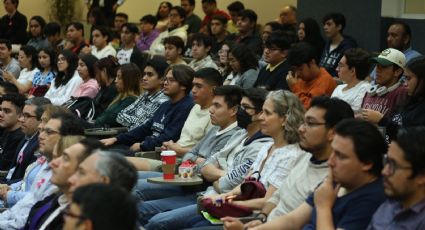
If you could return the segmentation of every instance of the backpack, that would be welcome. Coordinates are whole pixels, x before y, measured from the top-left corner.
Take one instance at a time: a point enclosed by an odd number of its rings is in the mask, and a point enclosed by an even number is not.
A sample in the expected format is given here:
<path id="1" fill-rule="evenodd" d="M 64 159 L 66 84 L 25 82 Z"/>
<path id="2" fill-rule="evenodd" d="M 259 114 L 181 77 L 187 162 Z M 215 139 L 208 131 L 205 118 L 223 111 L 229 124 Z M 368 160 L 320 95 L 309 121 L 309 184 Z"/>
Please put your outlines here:
<path id="1" fill-rule="evenodd" d="M 95 115 L 95 107 L 93 99 L 85 96 L 86 97 L 76 97 L 78 98 L 73 97 L 62 105 L 67 108 L 71 111 L 71 112 L 75 114 L 79 117 L 87 121 L 92 121 Z"/>

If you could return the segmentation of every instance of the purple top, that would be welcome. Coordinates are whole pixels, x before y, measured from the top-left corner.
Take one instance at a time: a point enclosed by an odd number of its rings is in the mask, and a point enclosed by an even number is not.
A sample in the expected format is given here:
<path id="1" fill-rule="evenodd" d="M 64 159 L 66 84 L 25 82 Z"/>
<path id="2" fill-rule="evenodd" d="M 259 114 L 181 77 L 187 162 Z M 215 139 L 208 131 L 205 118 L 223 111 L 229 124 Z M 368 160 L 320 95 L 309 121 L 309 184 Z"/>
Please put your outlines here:
<path id="1" fill-rule="evenodd" d="M 425 229 L 425 200 L 424 200 L 407 209 L 403 209 L 400 203 L 396 201 L 392 200 L 388 200 L 382 204 L 375 213 L 367 229 L 370 230 L 387 230 L 410 229 Z"/>
<path id="2" fill-rule="evenodd" d="M 159 31 L 155 29 L 150 34 L 146 36 L 142 31 L 140 34 L 140 36 L 136 43 L 136 44 L 138 48 L 141 52 L 149 50 L 151 45 L 155 39 L 159 36 L 160 32 Z"/>

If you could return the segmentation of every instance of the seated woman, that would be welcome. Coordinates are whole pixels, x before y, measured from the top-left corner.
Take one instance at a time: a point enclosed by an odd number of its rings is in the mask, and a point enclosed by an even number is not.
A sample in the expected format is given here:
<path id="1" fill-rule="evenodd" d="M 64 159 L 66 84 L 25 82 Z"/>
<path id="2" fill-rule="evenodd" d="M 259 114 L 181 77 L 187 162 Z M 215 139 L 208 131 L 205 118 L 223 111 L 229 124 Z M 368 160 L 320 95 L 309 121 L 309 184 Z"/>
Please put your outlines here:
<path id="1" fill-rule="evenodd" d="M 107 126 L 111 127 L 122 126 L 116 122 L 116 118 L 119 112 L 131 104 L 136 100 L 140 93 L 140 86 L 139 82 L 141 78 L 141 72 L 137 65 L 133 63 L 129 63 L 123 65 L 118 69 L 117 74 L 115 81 L 116 88 L 118 92 L 118 96 L 114 99 L 105 111 L 96 118 L 94 125 L 97 127 Z"/>
<path id="2" fill-rule="evenodd" d="M 117 90 L 114 83 L 117 73 L 119 67 L 119 63 L 117 61 L 115 57 L 109 56 L 110 57 L 103 58 L 99 60 L 94 64 L 95 76 L 99 86 L 100 86 L 100 90 L 94 99 L 95 111 L 94 119 L 95 119 L 104 112 L 118 94 Z"/>
<path id="3" fill-rule="evenodd" d="M 94 65 L 98 59 L 94 56 L 90 54 L 84 55 L 80 55 L 80 60 L 79 58 L 77 70 L 79 75 L 83 81 L 83 82 L 76 90 L 72 96 L 75 97 L 87 97 L 94 98 L 98 93 L 100 88 L 99 87 L 98 83 L 95 78 L 95 74 Z"/>
<path id="4" fill-rule="evenodd" d="M 51 48 L 41 49 L 38 53 L 38 58 L 39 66 L 40 70 L 35 73 L 32 83 L 32 86 L 29 91 L 28 96 L 44 96 L 50 86 L 51 82 L 57 74 L 56 69 L 56 56 L 55 51 Z"/>
<path id="5" fill-rule="evenodd" d="M 29 21 L 29 31 L 28 33 L 30 38 L 27 44 L 29 46 L 31 46 L 38 50 L 50 47 L 49 46 L 49 43 L 47 39 L 44 35 L 44 28 L 46 24 L 46 21 L 40 16 L 33 16 Z"/>
<path id="6" fill-rule="evenodd" d="M 113 39 L 111 39 L 109 28 L 108 28 L 104 26 L 94 26 L 91 34 L 92 36 L 92 44 L 94 44 L 90 47 L 85 47 L 81 52 L 85 54 L 91 54 L 95 56 L 95 57 L 99 59 L 104 58 L 110 56 L 110 55 L 115 57 L 117 52 L 116 51 L 109 42 Z"/>
<path id="7" fill-rule="evenodd" d="M 164 72 L 168 67 L 168 65 L 166 61 L 160 58 L 155 58 L 148 60 L 146 65 L 142 74 L 143 76 L 141 80 L 141 87 L 145 92 L 133 103 L 120 112 L 119 113 L 116 120 L 118 123 L 129 128 L 129 130 L 133 129 L 143 124 L 150 119 L 161 104 L 169 99 L 168 97 L 164 95 L 162 88 L 163 84 Z"/>
<path id="8" fill-rule="evenodd" d="M 227 78 L 226 82 L 231 85 L 235 85 L 239 86 L 243 88 L 249 88 L 253 87 L 257 79 L 258 75 L 258 61 L 254 53 L 249 48 L 244 45 L 236 45 L 231 51 L 228 56 L 228 61 L 233 73 L 231 78 Z"/>
<path id="9" fill-rule="evenodd" d="M 51 100 L 53 105 L 61 105 L 68 101 L 83 81 L 76 70 L 78 63 L 78 56 L 69 50 L 62 50 L 58 56 L 57 66 L 58 70 L 58 74 L 52 84 L 48 91 L 46 92 L 45 97 Z"/>
<path id="10" fill-rule="evenodd" d="M 18 89 L 20 94 L 26 94 L 30 90 L 35 73 L 39 71 L 37 67 L 38 63 L 37 52 L 35 48 L 31 46 L 21 46 L 18 57 L 18 61 L 21 68 L 20 74 L 17 79 L 12 75 L 5 72 L 4 75 L 4 79 L 9 82 L 13 83 Z"/>

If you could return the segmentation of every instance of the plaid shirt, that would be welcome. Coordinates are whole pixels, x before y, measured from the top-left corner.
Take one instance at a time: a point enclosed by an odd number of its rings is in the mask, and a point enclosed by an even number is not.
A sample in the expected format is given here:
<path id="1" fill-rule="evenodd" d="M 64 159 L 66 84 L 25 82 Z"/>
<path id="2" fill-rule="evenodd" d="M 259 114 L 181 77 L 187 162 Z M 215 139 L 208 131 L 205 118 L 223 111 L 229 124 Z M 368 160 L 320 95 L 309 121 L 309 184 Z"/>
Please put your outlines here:
<path id="1" fill-rule="evenodd" d="M 120 112 L 115 120 L 120 124 L 129 128 L 129 130 L 133 129 L 143 124 L 150 119 L 161 104 L 170 99 L 163 93 L 162 89 L 156 93 L 152 95 L 150 95 L 146 92 L 143 94 L 133 103 Z"/>

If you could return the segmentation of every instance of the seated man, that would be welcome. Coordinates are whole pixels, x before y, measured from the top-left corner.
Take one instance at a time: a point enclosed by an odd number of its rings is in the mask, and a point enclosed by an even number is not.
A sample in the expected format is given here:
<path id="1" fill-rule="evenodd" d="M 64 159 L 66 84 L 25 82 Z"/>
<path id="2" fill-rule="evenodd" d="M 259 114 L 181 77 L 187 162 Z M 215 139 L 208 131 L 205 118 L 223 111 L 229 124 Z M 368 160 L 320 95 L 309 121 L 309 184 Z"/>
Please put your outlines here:
<path id="1" fill-rule="evenodd" d="M 257 22 L 257 15 L 254 11 L 249 9 L 246 9 L 241 11 L 238 15 L 237 20 L 237 25 L 238 33 L 230 36 L 229 39 L 235 41 L 236 44 L 243 44 L 247 46 L 254 53 L 261 57 L 262 51 L 263 53 L 262 46 L 262 41 L 259 35 L 256 30 Z"/>
<path id="2" fill-rule="evenodd" d="M 188 35 L 190 36 L 191 34 L 198 33 L 200 30 L 202 21 L 200 17 L 194 13 L 195 7 L 195 0 L 181 0 L 180 3 L 181 3 L 180 6 L 185 10 L 186 14 L 185 24 L 188 25 Z"/>
<path id="3" fill-rule="evenodd" d="M 19 77 L 21 69 L 18 62 L 15 58 L 12 57 L 12 45 L 10 41 L 4 39 L 0 39 L 0 64 L 1 62 L 0 69 L 0 80 L 4 81 L 5 80 L 4 75 L 6 75 L 7 74 L 9 78 L 13 77 L 17 79 Z"/>
<path id="4" fill-rule="evenodd" d="M 213 37 L 213 41 L 211 50 L 211 54 L 214 58 L 218 57 L 218 53 L 224 43 L 229 37 L 229 32 L 227 31 L 227 27 L 228 19 L 225 17 L 221 15 L 217 15 L 212 18 L 210 25 L 211 36 Z"/>
<path id="5" fill-rule="evenodd" d="M 144 59 L 141 52 L 139 50 L 136 45 L 136 43 L 135 39 L 139 32 L 139 31 L 136 25 L 131 23 L 126 23 L 122 25 L 121 34 L 121 46 L 116 56 L 120 65 L 126 64 L 131 62 L 136 64 L 141 69 L 143 69 L 145 60 Z"/>
<path id="6" fill-rule="evenodd" d="M 140 25 L 141 31 L 139 35 L 139 37 L 136 42 L 136 44 L 138 48 L 141 52 L 148 51 L 149 51 L 150 48 L 154 40 L 158 37 L 159 33 L 159 31 L 155 29 L 155 28 L 157 24 L 157 18 L 153 15 L 144 15 L 140 20 Z"/>
<path id="7" fill-rule="evenodd" d="M 167 69 L 165 78 L 164 89 L 164 94 L 168 96 L 170 100 L 162 104 L 154 114 L 152 118 L 142 125 L 126 133 L 121 134 L 116 137 L 100 140 L 107 146 L 115 144 L 122 144 L 131 146 L 131 150 L 135 152 L 140 151 L 151 151 L 155 150 L 155 147 L 160 147 L 164 141 L 168 141 L 170 140 L 177 141 L 180 136 L 182 128 L 193 106 L 193 100 L 189 94 L 191 90 L 195 72 L 189 67 L 184 65 L 176 65 Z"/>
<path id="8" fill-rule="evenodd" d="M 289 86 L 283 76 L 287 76 L 289 69 L 290 71 L 290 66 L 287 60 L 288 55 L 290 47 L 296 40 L 294 34 L 278 32 L 274 32 L 265 40 L 265 47 L 263 52 L 264 60 L 268 65 L 262 68 L 261 68 L 259 72 L 258 77 L 253 87 L 261 87 L 266 89 L 270 91 L 280 89 L 289 90 Z"/>
<path id="9" fill-rule="evenodd" d="M 0 96 L 2 96 L 6 94 L 18 94 L 19 92 L 18 88 L 13 84 L 9 82 L 1 81 L 0 82 Z"/>
<path id="10" fill-rule="evenodd" d="M 183 59 L 183 54 L 185 45 L 183 40 L 180 37 L 176 36 L 170 36 L 168 37 L 163 39 L 163 43 L 165 51 L 164 55 L 167 61 L 170 65 L 176 65 L 180 64 L 187 65 L 187 64 Z"/>
<path id="11" fill-rule="evenodd" d="M 230 19 L 230 17 L 226 12 L 219 9 L 218 9 L 216 0 L 202 0 L 202 9 L 205 14 L 205 16 L 202 21 L 201 26 L 200 32 L 206 34 L 208 34 L 208 26 L 209 26 L 213 16 L 220 15 L 224 16 L 228 19 Z"/>
<path id="12" fill-rule="evenodd" d="M 208 150 L 207 147 L 200 149 L 198 153 L 194 152 L 189 152 L 185 158 L 193 161 L 202 163 L 201 173 L 207 181 L 212 182 L 220 178 L 219 187 L 224 191 L 231 189 L 244 179 L 255 160 L 259 151 L 263 146 L 271 143 L 272 139 L 260 132 L 260 112 L 266 97 L 267 92 L 262 89 L 246 89 L 240 103 L 249 111 L 245 111 L 239 108 L 236 117 L 238 126 L 242 128 L 229 137 L 225 146 L 220 149 L 215 149 L 215 154 L 209 155 L 204 149 Z M 174 197 L 145 202 L 139 208 L 141 215 L 142 213 L 141 223 L 144 224 L 146 229 L 158 229 L 183 228 L 187 220 L 197 214 L 196 196 L 192 195 L 188 197 Z M 211 116 L 218 120 L 225 121 L 224 117 L 220 118 L 220 114 L 226 110 L 232 109 L 227 106 L 223 105 L 224 101 L 219 102 L 217 99 L 224 96 L 216 96 L 214 100 L 218 102 L 211 109 Z M 156 214 L 152 217 L 152 210 L 157 210 L 159 206 L 163 210 L 172 210 Z M 226 164 L 226 160 L 233 161 L 232 167 L 225 171 Z M 140 194 L 145 197 L 149 191 L 147 189 Z M 168 202 L 174 198 L 180 199 L 174 199 L 182 202 Z M 212 193 L 214 189 L 209 188 L 207 192 L 208 194 Z M 222 168 L 215 166 L 218 160 Z M 232 178 L 224 178 L 230 174 Z M 170 195 L 170 190 L 167 190 L 168 196 Z"/>
<path id="13" fill-rule="evenodd" d="M 27 42 L 27 33 L 26 31 L 28 24 L 26 16 L 21 13 L 17 10 L 19 4 L 19 0 L 4 0 L 3 2 L 6 13 L 7 14 L 0 18 L 0 39 L 7 39 L 11 41 L 11 43 L 16 44 L 25 45 Z"/>
<path id="14" fill-rule="evenodd" d="M 212 46 L 212 38 L 204 34 L 198 33 L 199 34 L 194 34 L 191 39 L 192 43 L 191 45 L 192 51 L 191 49 L 193 60 L 188 65 L 196 71 L 200 69 L 209 67 L 211 68 L 218 69 L 218 67 L 209 54 Z"/>
<path id="15" fill-rule="evenodd" d="M 31 211 L 24 229 L 30 229 L 31 225 L 39 229 L 56 229 L 63 226 L 64 215 L 60 211 L 69 207 L 73 193 L 79 187 L 88 184 L 99 183 L 106 184 L 117 187 L 129 192 L 133 189 L 137 176 L 135 169 L 123 156 L 116 153 L 101 151 L 104 146 L 99 141 L 91 139 L 84 139 L 65 149 L 63 155 L 53 160 L 51 164 L 53 172 L 51 181 L 59 187 L 60 193 L 50 196 L 34 205 Z M 53 203 L 46 211 L 42 208 L 49 203 Z"/>
<path id="16" fill-rule="evenodd" d="M 137 212 L 136 203 L 129 193 L 118 187 L 101 184 L 93 184 L 78 188 L 72 196 L 72 202 L 68 210 L 63 215 L 65 223 L 63 229 L 78 229 L 82 226 L 86 226 L 86 229 L 103 230 L 130 229 L 136 229 L 137 221 Z M 85 217 L 82 220 L 74 217 Z"/>
<path id="17" fill-rule="evenodd" d="M 304 42 L 300 42 L 292 46 L 289 53 L 288 62 L 294 69 L 294 73 L 289 72 L 286 78 L 288 84 L 291 91 L 299 97 L 305 108 L 308 108 L 313 97 L 322 95 L 331 96 L 332 93 L 336 86 L 336 82 L 328 72 L 323 68 L 318 66 L 318 62 L 315 49 L 309 44 Z"/>
<path id="18" fill-rule="evenodd" d="M 209 109 L 213 102 L 214 92 L 215 88 L 221 86 L 223 82 L 223 79 L 217 69 L 205 68 L 196 71 L 193 81 L 192 96 L 194 100 L 195 104 L 185 122 L 179 139 L 176 144 L 171 140 L 163 143 L 163 149 L 166 149 L 175 151 L 179 157 L 183 157 L 188 152 L 206 135 L 212 126 L 211 122 Z"/>
<path id="19" fill-rule="evenodd" d="M 84 34 L 84 25 L 78 22 L 72 22 L 66 26 L 66 37 L 68 41 L 69 42 L 65 45 L 64 49 L 68 49 L 70 50 L 74 53 L 78 55 L 83 48 L 88 47 L 89 47 L 89 44 L 85 41 Z"/>
<path id="20" fill-rule="evenodd" d="M 381 171 L 384 178 L 384 191 L 388 199 L 380 206 L 373 216 L 371 221 L 367 229 L 370 230 L 393 229 L 425 229 L 425 152 L 422 145 L 425 141 L 425 129 L 422 127 L 400 129 L 397 138 L 390 143 L 388 152 L 384 157 L 384 169 Z"/>
<path id="21" fill-rule="evenodd" d="M 382 156 L 387 152 L 387 146 L 383 137 L 376 127 L 368 122 L 352 119 L 348 119 L 339 123 L 335 128 L 335 135 L 332 141 L 332 153 L 328 160 L 329 165 L 328 176 L 325 180 L 307 200 L 294 210 L 267 223 L 256 227 L 253 229 L 365 229 L 370 221 L 372 215 L 385 199 L 380 172 L 382 169 Z M 225 229 L 243 229 L 233 227 L 237 222 L 233 222 L 235 218 L 224 218 L 225 224 Z"/>
<path id="22" fill-rule="evenodd" d="M 21 117 L 23 108 L 25 103 L 25 97 L 20 94 L 5 94 L 0 99 L 0 128 L 4 129 L 0 139 L 0 170 L 7 171 L 13 167 L 16 163 L 15 158 L 18 144 L 24 139 L 24 134 L 22 131 L 20 122 L 18 122 L 18 118 Z"/>
<path id="23" fill-rule="evenodd" d="M 159 35 L 153 42 L 150 47 L 150 51 L 149 49 L 150 54 L 164 55 L 165 51 L 163 42 L 164 38 L 171 36 L 177 36 L 181 38 L 186 44 L 187 40 L 187 33 L 188 25 L 185 25 L 184 22 L 186 15 L 185 10 L 179 6 L 175 6 L 171 8 L 169 15 L 169 20 L 168 29 L 161 33 Z"/>
<path id="24" fill-rule="evenodd" d="M 63 49 L 65 45 L 66 41 L 62 38 L 61 27 L 58 23 L 54 22 L 50 22 L 49 24 L 48 22 L 44 28 L 44 35 L 47 39 L 51 47 L 58 53 L 63 50 Z"/>
<path id="25" fill-rule="evenodd" d="M 377 64 L 376 69 L 376 85 L 369 90 L 363 99 L 362 106 L 362 113 L 360 114 L 361 118 L 376 124 L 385 116 L 386 118 L 391 119 L 397 111 L 397 109 L 406 102 L 407 96 L 407 88 L 399 81 L 403 73 L 403 69 L 406 63 L 405 55 L 397 49 L 389 48 L 381 52 L 379 56 L 372 59 Z"/>

